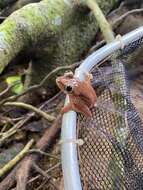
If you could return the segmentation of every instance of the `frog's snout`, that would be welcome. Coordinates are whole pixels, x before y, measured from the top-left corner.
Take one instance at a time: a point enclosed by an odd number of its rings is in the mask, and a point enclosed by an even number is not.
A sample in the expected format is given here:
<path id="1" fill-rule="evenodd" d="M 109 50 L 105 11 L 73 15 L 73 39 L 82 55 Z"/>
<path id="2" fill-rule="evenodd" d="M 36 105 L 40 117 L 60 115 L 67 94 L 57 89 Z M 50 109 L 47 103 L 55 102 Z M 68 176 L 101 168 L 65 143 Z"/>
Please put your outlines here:
<path id="1" fill-rule="evenodd" d="M 62 90 L 64 90 L 64 85 L 63 81 L 61 77 L 59 77 L 56 79 L 56 83 L 58 87 Z"/>
<path id="2" fill-rule="evenodd" d="M 56 80 L 56 83 L 59 83 L 60 81 L 60 79 L 58 77 Z"/>

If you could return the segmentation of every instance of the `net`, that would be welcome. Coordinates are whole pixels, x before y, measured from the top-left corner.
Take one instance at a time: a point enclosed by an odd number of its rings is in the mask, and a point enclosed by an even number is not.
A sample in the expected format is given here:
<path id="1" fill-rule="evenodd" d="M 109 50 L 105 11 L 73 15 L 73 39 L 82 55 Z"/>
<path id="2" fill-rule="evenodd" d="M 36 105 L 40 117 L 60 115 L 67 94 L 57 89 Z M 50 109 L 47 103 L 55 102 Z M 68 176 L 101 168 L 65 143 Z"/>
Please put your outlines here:
<path id="1" fill-rule="evenodd" d="M 78 147 L 78 155 L 82 185 L 84 190 L 143 190 L 143 124 L 136 109 L 131 100 L 130 93 L 123 63 L 129 55 L 142 45 L 143 40 L 142 38 L 126 46 L 123 51 L 117 53 L 107 62 L 105 67 L 96 67 L 92 69 L 93 77 L 93 87 L 95 88 L 98 99 L 97 101 L 97 105 L 91 109 L 92 113 L 92 118 L 87 118 L 80 114 L 78 114 L 77 123 L 77 137 L 83 139 L 84 143 L 83 145 Z"/>

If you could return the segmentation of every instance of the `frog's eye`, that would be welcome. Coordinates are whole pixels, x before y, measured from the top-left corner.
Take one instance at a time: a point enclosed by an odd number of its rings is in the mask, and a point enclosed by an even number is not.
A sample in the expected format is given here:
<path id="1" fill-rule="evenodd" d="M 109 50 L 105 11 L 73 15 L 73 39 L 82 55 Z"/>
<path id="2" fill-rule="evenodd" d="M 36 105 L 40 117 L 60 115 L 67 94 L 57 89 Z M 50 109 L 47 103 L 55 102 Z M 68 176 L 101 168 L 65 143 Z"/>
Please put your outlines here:
<path id="1" fill-rule="evenodd" d="M 73 78 L 73 76 L 74 76 L 72 71 L 69 71 L 65 72 L 64 76 L 69 78 Z"/>
<path id="2" fill-rule="evenodd" d="M 68 85 L 66 86 L 65 87 L 65 91 L 70 92 L 72 92 L 73 88 L 72 86 Z"/>

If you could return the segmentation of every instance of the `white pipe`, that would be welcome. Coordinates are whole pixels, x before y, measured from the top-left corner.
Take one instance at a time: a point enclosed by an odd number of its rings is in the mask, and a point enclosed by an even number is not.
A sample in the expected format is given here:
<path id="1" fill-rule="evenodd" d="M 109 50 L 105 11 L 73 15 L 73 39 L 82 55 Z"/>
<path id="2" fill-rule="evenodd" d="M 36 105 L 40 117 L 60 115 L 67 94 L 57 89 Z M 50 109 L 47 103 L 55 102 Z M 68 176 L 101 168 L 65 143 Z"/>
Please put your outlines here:
<path id="1" fill-rule="evenodd" d="M 62 157 L 62 165 L 64 180 L 64 189 L 67 190 L 82 190 L 82 188 L 80 178 L 78 162 L 76 144 L 71 142 L 72 139 L 76 139 L 76 114 L 73 110 L 63 115 L 61 139 L 63 143 L 61 147 Z M 143 36 L 143 26 L 125 35 L 120 39 L 122 40 L 115 40 L 115 41 L 111 43 L 106 45 L 92 54 L 84 60 L 84 61 L 80 66 L 75 72 L 75 76 L 81 79 L 82 81 L 84 78 L 84 72 L 89 72 L 92 68 L 94 66 L 104 59 L 105 58 L 121 48 L 123 44 L 126 46 L 130 44 L 130 43 L 139 39 Z M 66 100 L 67 104 L 68 100 Z"/>
<path id="2" fill-rule="evenodd" d="M 110 55 L 117 50 L 121 49 L 122 45 L 128 46 L 127 45 L 131 44 L 130 43 L 139 39 L 142 37 L 143 37 L 143 26 L 125 35 L 120 39 L 122 40 L 117 40 L 117 39 L 113 42 L 106 45 L 90 55 L 90 56 L 87 57 L 76 71 L 75 75 L 81 79 L 82 81 L 83 79 L 83 75 L 85 71 L 87 72 L 91 70 L 93 66 L 94 66 L 104 59 L 105 58 Z"/>

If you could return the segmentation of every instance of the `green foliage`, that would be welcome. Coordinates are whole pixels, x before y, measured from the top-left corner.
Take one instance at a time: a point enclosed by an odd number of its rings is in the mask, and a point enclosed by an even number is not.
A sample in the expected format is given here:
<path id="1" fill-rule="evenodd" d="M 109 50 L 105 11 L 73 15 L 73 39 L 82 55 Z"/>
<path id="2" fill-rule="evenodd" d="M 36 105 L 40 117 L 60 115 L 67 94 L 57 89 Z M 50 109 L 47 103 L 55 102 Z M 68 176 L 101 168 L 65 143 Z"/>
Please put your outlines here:
<path id="1" fill-rule="evenodd" d="M 21 80 L 21 76 L 17 75 L 13 76 L 11 76 L 6 78 L 6 83 L 10 86 L 12 86 L 11 91 L 16 94 L 20 94 L 23 90 L 23 84 Z"/>

